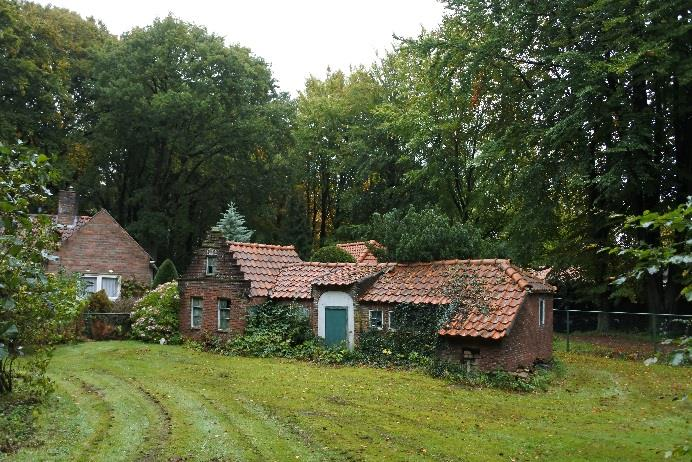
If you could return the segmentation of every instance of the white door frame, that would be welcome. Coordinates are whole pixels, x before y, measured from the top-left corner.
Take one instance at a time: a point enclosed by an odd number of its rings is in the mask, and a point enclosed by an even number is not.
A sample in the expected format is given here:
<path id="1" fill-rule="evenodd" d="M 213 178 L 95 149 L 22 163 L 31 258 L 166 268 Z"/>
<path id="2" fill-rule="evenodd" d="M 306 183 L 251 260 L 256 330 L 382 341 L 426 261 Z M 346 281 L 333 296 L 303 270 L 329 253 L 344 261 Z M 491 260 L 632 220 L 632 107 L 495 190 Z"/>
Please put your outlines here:
<path id="1" fill-rule="evenodd" d="M 318 336 L 325 338 L 325 306 L 332 306 L 347 307 L 347 326 L 348 348 L 352 349 L 354 345 L 354 303 L 352 298 L 347 292 L 333 291 L 328 291 L 321 295 L 318 302 Z"/>

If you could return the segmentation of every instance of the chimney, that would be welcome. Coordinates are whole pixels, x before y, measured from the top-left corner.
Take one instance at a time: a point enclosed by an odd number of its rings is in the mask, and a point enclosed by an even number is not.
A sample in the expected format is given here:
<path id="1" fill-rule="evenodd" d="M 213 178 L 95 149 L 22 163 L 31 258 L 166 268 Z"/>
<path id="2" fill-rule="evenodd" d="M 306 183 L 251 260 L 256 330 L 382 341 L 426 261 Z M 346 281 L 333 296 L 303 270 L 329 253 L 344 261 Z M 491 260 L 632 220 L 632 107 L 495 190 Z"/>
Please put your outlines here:
<path id="1" fill-rule="evenodd" d="M 71 186 L 66 190 L 60 190 L 58 196 L 58 205 L 57 224 L 71 226 L 76 224 L 78 212 L 77 198 L 77 194 Z"/>

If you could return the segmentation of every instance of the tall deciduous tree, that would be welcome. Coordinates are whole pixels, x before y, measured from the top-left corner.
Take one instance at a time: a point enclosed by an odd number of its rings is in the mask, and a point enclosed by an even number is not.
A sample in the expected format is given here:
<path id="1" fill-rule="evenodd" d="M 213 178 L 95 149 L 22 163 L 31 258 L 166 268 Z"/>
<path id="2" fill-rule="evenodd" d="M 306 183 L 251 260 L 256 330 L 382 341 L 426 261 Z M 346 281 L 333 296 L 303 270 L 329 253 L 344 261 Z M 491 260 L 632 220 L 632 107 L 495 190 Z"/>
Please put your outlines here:
<path id="1" fill-rule="evenodd" d="M 153 255 L 170 255 L 176 262 L 184 264 L 192 247 L 223 209 L 229 197 L 236 197 L 242 208 L 255 208 L 259 213 L 268 202 L 269 194 L 280 182 L 273 178 L 272 160 L 281 150 L 286 137 L 287 118 L 286 99 L 277 93 L 268 65 L 245 48 L 225 45 L 222 38 L 209 33 L 203 28 L 168 17 L 156 20 L 151 26 L 133 29 L 107 49 L 96 64 L 94 87 L 96 110 L 99 114 L 92 142 L 96 157 L 89 174 L 82 179 L 81 190 L 98 205 L 106 206 Z"/>

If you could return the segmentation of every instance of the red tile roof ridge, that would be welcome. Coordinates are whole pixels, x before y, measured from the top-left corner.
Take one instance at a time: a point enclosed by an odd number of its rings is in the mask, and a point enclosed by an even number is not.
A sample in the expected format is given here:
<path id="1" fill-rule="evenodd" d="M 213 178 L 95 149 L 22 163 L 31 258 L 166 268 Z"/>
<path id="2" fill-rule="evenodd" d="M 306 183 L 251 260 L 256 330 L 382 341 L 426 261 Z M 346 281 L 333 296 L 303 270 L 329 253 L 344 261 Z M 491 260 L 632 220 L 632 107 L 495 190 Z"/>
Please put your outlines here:
<path id="1" fill-rule="evenodd" d="M 295 247 L 292 245 L 280 245 L 259 243 L 255 243 L 235 241 L 227 241 L 227 245 L 232 246 L 238 246 L 256 248 L 262 248 L 282 250 L 295 250 Z"/>
<path id="2" fill-rule="evenodd" d="M 510 259 L 501 259 L 458 259 L 438 260 L 426 262 L 395 263 L 398 266 L 421 266 L 444 265 L 466 264 L 477 265 L 510 264 Z"/>
<path id="3" fill-rule="evenodd" d="M 509 276 L 522 289 L 531 292 L 546 292 L 551 293 L 557 291 L 556 287 L 541 281 L 536 278 L 526 274 L 516 267 L 512 265 L 510 261 L 507 260 L 499 265 L 508 277 Z"/>

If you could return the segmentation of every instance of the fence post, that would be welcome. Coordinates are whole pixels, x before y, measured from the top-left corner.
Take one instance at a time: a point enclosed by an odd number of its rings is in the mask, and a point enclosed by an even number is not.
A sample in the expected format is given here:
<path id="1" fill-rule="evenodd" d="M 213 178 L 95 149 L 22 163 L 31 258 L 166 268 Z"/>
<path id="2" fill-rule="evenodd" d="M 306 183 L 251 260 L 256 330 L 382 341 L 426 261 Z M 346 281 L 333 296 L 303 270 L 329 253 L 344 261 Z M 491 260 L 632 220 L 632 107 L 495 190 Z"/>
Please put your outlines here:
<path id="1" fill-rule="evenodd" d="M 651 323 L 650 321 L 651 329 L 651 342 L 652 340 L 653 353 L 656 354 L 657 352 L 656 332 L 656 328 L 657 324 L 656 314 L 652 313 L 651 314 Z"/>
<path id="2" fill-rule="evenodd" d="M 569 310 L 566 310 L 566 351 L 569 352 L 570 350 L 570 314 Z"/>

